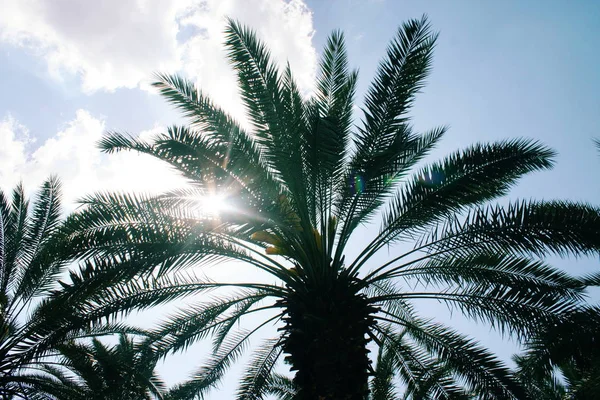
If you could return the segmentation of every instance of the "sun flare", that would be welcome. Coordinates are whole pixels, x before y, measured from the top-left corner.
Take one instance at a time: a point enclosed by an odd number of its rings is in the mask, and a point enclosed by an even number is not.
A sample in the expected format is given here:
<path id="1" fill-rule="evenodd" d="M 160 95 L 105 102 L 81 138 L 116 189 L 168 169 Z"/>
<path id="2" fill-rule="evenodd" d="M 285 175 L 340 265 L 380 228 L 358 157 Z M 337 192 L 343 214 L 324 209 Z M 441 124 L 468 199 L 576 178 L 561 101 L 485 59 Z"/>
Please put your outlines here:
<path id="1" fill-rule="evenodd" d="M 198 211 L 201 216 L 208 217 L 217 217 L 224 211 L 228 208 L 225 196 L 214 194 L 208 194 L 198 198 Z"/>

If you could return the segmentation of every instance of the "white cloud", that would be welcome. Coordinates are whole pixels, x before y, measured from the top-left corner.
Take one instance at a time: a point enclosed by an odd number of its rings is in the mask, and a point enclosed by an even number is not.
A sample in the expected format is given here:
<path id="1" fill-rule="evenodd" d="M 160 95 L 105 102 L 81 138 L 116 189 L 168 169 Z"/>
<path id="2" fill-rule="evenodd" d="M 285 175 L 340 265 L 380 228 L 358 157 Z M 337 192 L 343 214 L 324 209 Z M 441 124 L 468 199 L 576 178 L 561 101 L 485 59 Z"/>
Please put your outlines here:
<path id="1" fill-rule="evenodd" d="M 27 159 L 27 147 L 33 142 L 26 127 L 22 125 L 11 116 L 7 115 L 0 123 L 0 185 L 4 188 L 10 188 L 15 186 L 18 181 L 18 171 L 25 166 Z"/>
<path id="2" fill-rule="evenodd" d="M 0 0 L 0 41 L 27 49 L 45 60 L 52 75 L 59 79 L 67 74 L 80 76 L 83 91 L 112 90 L 122 87 L 138 87 L 150 78 L 153 72 L 182 70 L 198 77 L 203 85 L 215 92 L 218 101 L 226 101 L 236 90 L 222 51 L 223 31 L 226 15 L 236 18 L 256 29 L 272 50 L 275 57 L 280 60 L 289 59 L 296 71 L 300 85 L 307 88 L 312 82 L 316 54 L 312 46 L 312 14 L 301 0 L 112 0 L 92 1 L 70 0 Z"/>
<path id="3" fill-rule="evenodd" d="M 103 154 L 97 149 L 96 144 L 105 130 L 104 121 L 91 115 L 88 111 L 78 109 L 74 119 L 66 123 L 62 129 L 43 143 L 36 149 L 32 151 L 26 128 L 9 116 L 0 123 L 0 180 L 0 185 L 4 191 L 9 190 L 21 179 L 28 191 L 34 190 L 51 174 L 58 175 L 63 183 L 63 191 L 65 202 L 71 210 L 77 199 L 94 192 L 107 190 L 130 191 L 156 193 L 183 185 L 184 181 L 165 164 L 149 156 L 132 153 L 121 153 L 110 155 Z M 151 129 L 140 133 L 140 137 L 148 137 L 162 130 L 158 125 Z"/>
<path id="4" fill-rule="evenodd" d="M 312 44 L 314 30 L 311 10 L 300 0 L 281 1 L 273 0 L 236 1 L 232 0 L 209 0 L 197 5 L 186 17 L 181 19 L 182 26 L 193 28 L 198 32 L 183 45 L 183 67 L 186 75 L 197 79 L 198 85 L 216 102 L 238 118 L 243 119 L 243 107 L 237 91 L 236 78 L 228 63 L 224 46 L 226 17 L 230 17 L 239 21 L 255 30 L 259 38 L 266 43 L 275 61 L 283 68 L 289 62 L 298 84 L 305 91 L 310 91 L 314 81 L 317 58 L 317 54 Z"/>
<path id="5" fill-rule="evenodd" d="M 30 49 L 46 60 L 49 70 L 54 77 L 60 78 L 64 73 L 77 74 L 81 77 L 83 90 L 90 92 L 100 89 L 114 90 L 119 87 L 135 87 L 155 69 L 171 70 L 178 67 L 178 53 L 176 37 L 178 26 L 176 20 L 180 2 L 155 0 L 135 1 L 110 0 L 94 1 L 64 0 L 0 0 L 0 38 L 7 42 Z"/>

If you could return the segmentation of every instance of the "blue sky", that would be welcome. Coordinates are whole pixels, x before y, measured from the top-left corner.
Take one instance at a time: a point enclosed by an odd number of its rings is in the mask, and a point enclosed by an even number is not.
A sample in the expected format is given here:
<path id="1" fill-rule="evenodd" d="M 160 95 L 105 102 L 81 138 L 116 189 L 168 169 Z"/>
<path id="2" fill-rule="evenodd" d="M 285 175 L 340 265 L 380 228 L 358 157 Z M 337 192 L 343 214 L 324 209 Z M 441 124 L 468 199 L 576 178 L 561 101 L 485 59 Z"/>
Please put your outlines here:
<path id="1" fill-rule="evenodd" d="M 0 0 L 0 187 L 6 190 L 22 179 L 30 190 L 51 172 L 63 177 L 68 204 L 95 189 L 160 191 L 180 184 L 164 167 L 147 158 L 133 155 L 101 156 L 93 145 L 105 130 L 125 131 L 146 136 L 177 120 L 177 114 L 146 85 L 154 71 L 176 71 L 196 80 L 215 100 L 243 121 L 243 112 L 221 46 L 225 14 L 255 27 L 280 62 L 289 59 L 302 88 L 309 92 L 316 61 L 329 32 L 338 28 L 345 31 L 351 63 L 360 69 L 358 97 L 359 102 L 390 39 L 402 21 L 428 13 L 434 29 L 440 32 L 432 75 L 413 112 L 415 126 L 422 130 L 441 125 L 450 125 L 450 131 L 432 159 L 474 142 L 520 137 L 536 138 L 559 152 L 555 169 L 527 177 L 513 191 L 510 197 L 572 199 L 600 204 L 600 157 L 591 140 L 600 136 L 600 52 L 600 1 L 436 1 L 280 0 L 144 0 L 108 0 L 100 2 L 69 0 Z M 597 260 L 570 261 L 556 260 L 558 266 L 580 273 L 598 268 Z M 487 328 L 463 325 L 493 347 L 497 336 L 487 337 Z M 168 370 L 173 377 L 201 358 L 189 354 L 178 359 L 187 366 Z M 229 381 L 224 392 L 213 398 L 227 398 L 233 386 Z M 496 349 L 509 352 L 512 347 L 502 344 Z"/>

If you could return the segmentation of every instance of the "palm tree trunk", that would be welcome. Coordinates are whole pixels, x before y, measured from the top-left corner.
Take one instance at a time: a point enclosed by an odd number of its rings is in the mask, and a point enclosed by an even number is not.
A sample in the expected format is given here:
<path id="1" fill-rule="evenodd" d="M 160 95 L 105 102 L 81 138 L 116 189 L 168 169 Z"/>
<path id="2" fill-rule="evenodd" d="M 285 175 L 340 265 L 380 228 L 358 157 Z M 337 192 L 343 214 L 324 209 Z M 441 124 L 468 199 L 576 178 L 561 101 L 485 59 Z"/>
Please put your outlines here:
<path id="1" fill-rule="evenodd" d="M 282 302 L 286 310 L 283 348 L 287 355 L 286 360 L 296 372 L 294 382 L 298 390 L 295 400 L 364 400 L 368 393 L 368 379 L 370 367 L 369 352 L 366 346 L 369 341 L 367 334 L 370 326 L 375 323 L 372 315 L 376 311 L 363 296 L 356 293 L 356 285 L 350 284 L 348 280 L 339 278 L 327 287 L 311 288 L 309 284 L 304 288 L 307 292 L 299 293 L 295 292 Z"/>

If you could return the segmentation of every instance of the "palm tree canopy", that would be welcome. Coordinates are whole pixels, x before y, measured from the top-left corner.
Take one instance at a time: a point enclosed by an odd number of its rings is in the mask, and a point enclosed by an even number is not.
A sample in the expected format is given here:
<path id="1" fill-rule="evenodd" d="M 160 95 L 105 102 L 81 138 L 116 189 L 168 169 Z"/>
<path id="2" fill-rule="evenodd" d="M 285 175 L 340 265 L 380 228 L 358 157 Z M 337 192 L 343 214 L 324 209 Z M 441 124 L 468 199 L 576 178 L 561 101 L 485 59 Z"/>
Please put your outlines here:
<path id="1" fill-rule="evenodd" d="M 587 306 L 567 312 L 561 324 L 550 324 L 542 325 L 533 337 L 528 340 L 524 352 L 520 355 L 513 358 L 518 366 L 517 375 L 524 383 L 531 397 L 547 400 L 558 399 L 591 399 L 600 397 L 600 307 Z"/>
<path id="2" fill-rule="evenodd" d="M 114 253 L 112 257 L 79 259 L 75 256 L 61 217 L 60 182 L 53 177 L 45 181 L 33 202 L 27 199 L 22 185 L 17 186 L 10 197 L 0 190 L 0 396 L 36 396 L 35 381 L 46 376 L 43 370 L 40 378 L 36 375 L 39 370 L 54 364 L 65 344 L 79 339 L 118 333 L 147 334 L 144 330 L 132 327 L 116 318 L 135 310 L 141 310 L 179 297 L 207 290 L 207 285 L 193 281 L 188 276 L 150 277 L 136 277 L 126 266 L 134 260 L 125 261 L 124 254 Z M 146 262 L 156 266 L 157 259 L 145 260 L 138 257 L 134 266 L 142 266 Z M 72 269 L 68 270 L 69 264 L 73 264 Z"/>
<path id="3" fill-rule="evenodd" d="M 332 33 L 323 52 L 314 93 L 308 99 L 301 95 L 289 66 L 280 70 L 254 33 L 233 20 L 228 23 L 226 44 L 252 128 L 247 131 L 192 83 L 176 75 L 158 75 L 155 87 L 188 118 L 188 126 L 172 126 L 148 142 L 112 131 L 99 144 L 106 153 L 130 150 L 152 155 L 168 163 L 190 181 L 187 188 L 157 196 L 100 193 L 84 200 L 86 207 L 70 219 L 65 226 L 74 253 L 88 257 L 108 257 L 126 253 L 127 273 L 160 275 L 189 266 L 201 266 L 234 259 L 272 275 L 276 284 L 260 282 L 237 283 L 202 281 L 206 288 L 227 288 L 220 298 L 184 309 L 156 329 L 154 348 L 175 351 L 212 334 L 215 353 L 194 377 L 206 389 L 213 387 L 246 347 L 251 336 L 265 326 L 281 320 L 282 334 L 267 341 L 256 350 L 240 386 L 238 398 L 259 398 L 264 395 L 271 372 L 283 353 L 295 372 L 296 399 L 365 398 L 370 367 L 366 343 L 385 344 L 402 379 L 420 393 L 426 390 L 417 377 L 433 359 L 446 378 L 436 384 L 436 398 L 451 398 L 471 392 L 482 398 L 523 398 L 522 390 L 505 364 L 473 340 L 441 324 L 418 317 L 412 303 L 432 298 L 518 338 L 526 337 L 542 323 L 557 322 L 566 311 L 580 306 L 587 284 L 547 265 L 545 256 L 596 255 L 600 248 L 600 210 L 590 205 L 566 201 L 518 200 L 496 204 L 525 174 L 553 167 L 554 152 L 535 140 L 515 139 L 474 145 L 418 167 L 447 131 L 445 126 L 418 133 L 410 123 L 409 112 L 430 71 L 436 38 L 425 17 L 404 23 L 391 43 L 365 98 L 357 125 L 353 117 L 357 72 L 349 68 L 343 33 Z M 216 216 L 201 212 L 201 198 L 217 194 L 229 205 Z M 387 262 L 377 265 L 374 257 L 390 245 L 409 242 L 411 249 L 391 256 Z M 264 321 L 249 330 L 234 331 L 237 322 L 247 314 L 265 313 Z M 380 229 L 351 242 L 359 226 L 378 221 Z M 355 259 L 345 258 L 349 244 L 362 247 Z M 423 290 L 411 290 L 410 282 L 419 282 Z"/>
<path id="4" fill-rule="evenodd" d="M 60 362 L 56 365 L 44 365 L 45 375 L 30 376 L 30 390 L 38 395 L 42 394 L 52 399 L 89 400 L 130 400 L 163 399 L 166 393 L 165 385 L 154 371 L 158 358 L 144 343 L 136 343 L 124 335 L 120 335 L 118 344 L 108 347 L 97 339 L 93 339 L 90 344 L 86 344 L 71 342 L 62 344 L 56 347 L 60 353 Z"/>
<path id="5" fill-rule="evenodd" d="M 58 317 L 60 309 L 49 310 L 44 300 L 40 303 L 36 301 L 49 295 L 58 275 L 63 269 L 67 260 L 62 259 L 55 250 L 52 239 L 60 223 L 60 184 L 56 178 L 49 178 L 43 185 L 33 204 L 27 199 L 22 185 L 17 186 L 10 197 L 0 190 L 0 392 L 4 395 L 10 392 L 15 379 L 14 375 L 19 369 L 27 365 L 36 356 L 44 353 L 55 343 L 58 337 L 64 337 L 71 327 L 64 318 Z M 76 328 L 72 334 L 82 334 L 84 330 L 81 325 L 78 333 Z"/>
<path id="6" fill-rule="evenodd" d="M 531 397 L 547 400 L 578 399 L 600 398 L 600 307 L 588 305 L 583 307 L 565 311 L 561 323 L 548 323 L 540 325 L 532 337 L 527 339 L 523 353 L 513 358 L 517 365 L 517 375 L 527 389 Z M 595 273 L 584 278 L 586 284 L 596 286 L 600 285 L 600 273 Z M 594 139 L 595 146 L 600 150 L 600 140 Z"/>
<path id="7" fill-rule="evenodd" d="M 169 389 L 156 371 L 157 364 L 165 356 L 151 347 L 152 341 L 147 337 L 138 336 L 136 340 L 124 334 L 118 334 L 118 343 L 108 346 L 96 338 L 86 342 L 70 341 L 56 345 L 57 355 L 52 362 L 41 362 L 34 372 L 30 370 L 20 375 L 20 390 L 15 394 L 24 398 L 46 400 L 191 400 L 198 391 L 196 387 L 202 383 L 195 381 L 183 382 Z"/>

